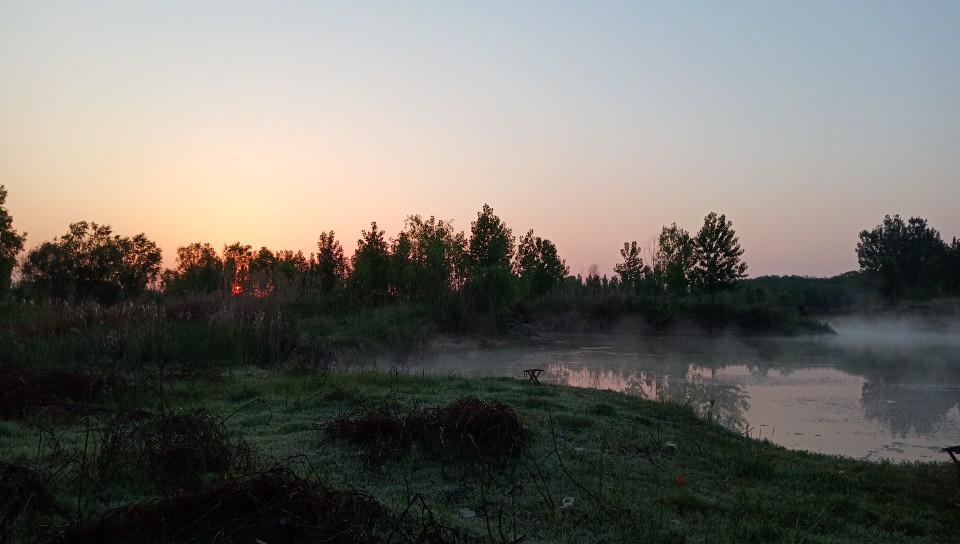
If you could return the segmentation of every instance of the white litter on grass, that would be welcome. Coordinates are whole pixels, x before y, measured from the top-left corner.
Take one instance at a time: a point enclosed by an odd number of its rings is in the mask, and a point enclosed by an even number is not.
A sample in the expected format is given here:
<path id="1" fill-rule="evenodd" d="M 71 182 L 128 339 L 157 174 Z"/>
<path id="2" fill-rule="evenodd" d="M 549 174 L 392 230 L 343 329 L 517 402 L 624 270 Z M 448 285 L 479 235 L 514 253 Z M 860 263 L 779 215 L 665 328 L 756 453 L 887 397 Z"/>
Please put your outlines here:
<path id="1" fill-rule="evenodd" d="M 560 509 L 565 509 L 573 506 L 574 501 L 574 497 L 570 496 L 566 496 L 568 497 L 564 497 L 562 507 L 561 505 Z"/>
<path id="2" fill-rule="evenodd" d="M 466 519 L 471 519 L 476 516 L 475 512 L 468 508 L 459 508 L 458 512 L 461 518 Z"/>

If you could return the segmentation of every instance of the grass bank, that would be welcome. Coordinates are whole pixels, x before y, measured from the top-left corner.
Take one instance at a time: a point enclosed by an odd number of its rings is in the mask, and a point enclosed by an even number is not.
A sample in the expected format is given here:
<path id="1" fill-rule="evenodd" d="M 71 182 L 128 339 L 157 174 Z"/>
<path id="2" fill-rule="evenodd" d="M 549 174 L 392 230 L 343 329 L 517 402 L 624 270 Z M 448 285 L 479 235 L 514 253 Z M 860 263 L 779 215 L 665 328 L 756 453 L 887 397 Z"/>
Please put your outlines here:
<path id="1" fill-rule="evenodd" d="M 341 542 L 947 542 L 960 530 L 960 487 L 947 463 L 906 464 L 868 462 L 792 451 L 745 437 L 678 404 L 649 401 L 618 393 L 533 383 L 518 379 L 417 376 L 394 372 L 337 373 L 294 370 L 277 371 L 247 366 L 196 373 L 139 369 L 58 406 L 15 405 L 7 393 L 0 430 L 0 467 L 28 467 L 49 487 L 49 497 L 35 491 L 29 504 L 15 501 L 15 469 L 0 470 L 0 505 L 0 541 L 27 541 L 46 534 L 49 541 L 80 542 L 78 527 L 118 527 L 121 521 L 134 523 L 130 541 L 238 541 L 254 536 L 266 542 L 295 542 L 317 537 L 318 526 L 336 527 Z M 195 500 L 207 513 L 171 534 L 148 525 L 154 508 L 172 502 L 181 506 Z M 262 497 L 270 516 L 240 527 L 214 516 L 215 504 L 238 504 L 238 497 Z M 325 522 L 303 508 L 305 494 L 327 506 L 316 511 L 343 513 Z M 482 406 L 473 414 L 461 411 L 451 419 L 451 406 Z M 288 495 L 300 497 L 297 509 L 280 500 Z M 314 527 L 296 525 L 312 514 Z M 508 425 L 511 412 L 523 430 Z"/>

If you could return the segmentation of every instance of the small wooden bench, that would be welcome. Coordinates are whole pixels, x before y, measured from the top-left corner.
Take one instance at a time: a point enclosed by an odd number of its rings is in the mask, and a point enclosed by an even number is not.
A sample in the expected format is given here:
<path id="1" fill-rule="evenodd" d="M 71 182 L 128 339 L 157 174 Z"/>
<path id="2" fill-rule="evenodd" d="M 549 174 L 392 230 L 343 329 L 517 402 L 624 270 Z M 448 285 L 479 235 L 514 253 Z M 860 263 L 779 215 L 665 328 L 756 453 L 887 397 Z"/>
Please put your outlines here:
<path id="1" fill-rule="evenodd" d="M 944 448 L 941 450 L 945 452 L 950 456 L 953 461 L 955 465 L 955 470 L 951 478 L 960 480 L 960 459 L 958 459 L 957 455 L 960 454 L 960 445 Z"/>
<path id="2" fill-rule="evenodd" d="M 524 372 L 528 377 L 528 380 L 539 384 L 539 380 L 538 378 L 539 374 L 543 371 L 543 369 L 533 368 L 531 369 L 525 369 Z"/>

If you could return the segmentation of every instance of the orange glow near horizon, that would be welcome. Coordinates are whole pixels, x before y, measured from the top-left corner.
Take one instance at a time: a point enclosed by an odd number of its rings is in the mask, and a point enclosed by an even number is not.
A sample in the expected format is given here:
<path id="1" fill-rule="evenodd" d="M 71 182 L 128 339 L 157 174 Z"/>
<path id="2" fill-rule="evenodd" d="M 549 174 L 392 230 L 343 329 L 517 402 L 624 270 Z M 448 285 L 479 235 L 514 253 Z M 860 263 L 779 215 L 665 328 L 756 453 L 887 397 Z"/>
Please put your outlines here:
<path id="1" fill-rule="evenodd" d="M 242 8 L 197 2 L 175 8 L 145 3 L 26 2 L 0 6 L 0 183 L 6 184 L 15 229 L 28 233 L 27 250 L 63 234 L 70 223 L 83 220 L 111 226 L 120 235 L 143 233 L 160 245 L 171 268 L 177 247 L 196 242 L 314 251 L 319 233 L 334 230 L 348 255 L 372 220 L 394 237 L 410 213 L 450 220 L 465 233 L 485 202 L 520 236 L 529 229 L 554 243 L 575 276 L 595 265 L 610 277 L 624 241 L 645 244 L 673 222 L 694 233 L 711 210 L 733 221 L 752 277 L 766 274 L 828 276 L 858 269 L 854 251 L 858 232 L 878 225 L 886 213 L 924 217 L 948 239 L 959 234 L 960 111 L 955 104 L 960 87 L 960 36 L 951 25 L 960 18 L 960 3 L 890 4 L 881 9 L 830 10 L 818 3 L 797 3 L 786 10 L 748 5 L 664 3 L 653 10 L 645 3 L 497 4 L 427 6 L 355 3 L 245 3 Z"/>

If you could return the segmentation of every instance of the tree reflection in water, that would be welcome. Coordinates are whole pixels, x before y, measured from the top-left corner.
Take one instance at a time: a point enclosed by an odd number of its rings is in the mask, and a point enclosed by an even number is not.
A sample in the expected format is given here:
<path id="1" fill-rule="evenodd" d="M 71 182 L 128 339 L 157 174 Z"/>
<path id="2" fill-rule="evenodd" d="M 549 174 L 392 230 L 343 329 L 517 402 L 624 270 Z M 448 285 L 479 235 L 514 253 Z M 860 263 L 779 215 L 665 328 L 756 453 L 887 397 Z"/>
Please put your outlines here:
<path id="1" fill-rule="evenodd" d="M 855 320 L 860 328 L 848 331 L 843 325 L 836 328 L 847 333 L 825 339 L 806 339 L 793 342 L 769 342 L 762 344 L 765 351 L 774 355 L 771 359 L 777 362 L 777 369 L 783 376 L 805 366 L 805 362 L 812 360 L 822 361 L 852 376 L 861 376 L 864 381 L 860 398 L 864 418 L 879 424 L 898 440 L 956 434 L 960 403 L 960 334 L 942 323 L 930 322 L 919 328 L 917 319 L 900 318 L 891 320 Z"/>
<path id="2" fill-rule="evenodd" d="M 585 366 L 573 366 L 563 363 L 549 363 L 548 372 L 559 384 L 617 391 L 651 400 L 677 402 L 689 406 L 702 416 L 710 418 L 738 431 L 747 430 L 747 424 L 744 414 L 749 408 L 749 396 L 744 386 L 737 384 L 710 383 L 704 374 L 710 374 L 713 370 L 693 365 L 685 365 L 686 373 L 679 368 L 664 368 L 662 372 L 620 371 L 609 369 L 595 370 Z"/>
<path id="3" fill-rule="evenodd" d="M 949 415 L 960 406 L 960 387 L 947 385 L 888 383 L 881 378 L 872 382 L 864 382 L 861 400 L 866 418 L 880 423 L 890 430 L 892 436 L 899 438 L 906 438 L 912 435 L 928 436 L 937 432 L 938 428 L 948 423 Z"/>

